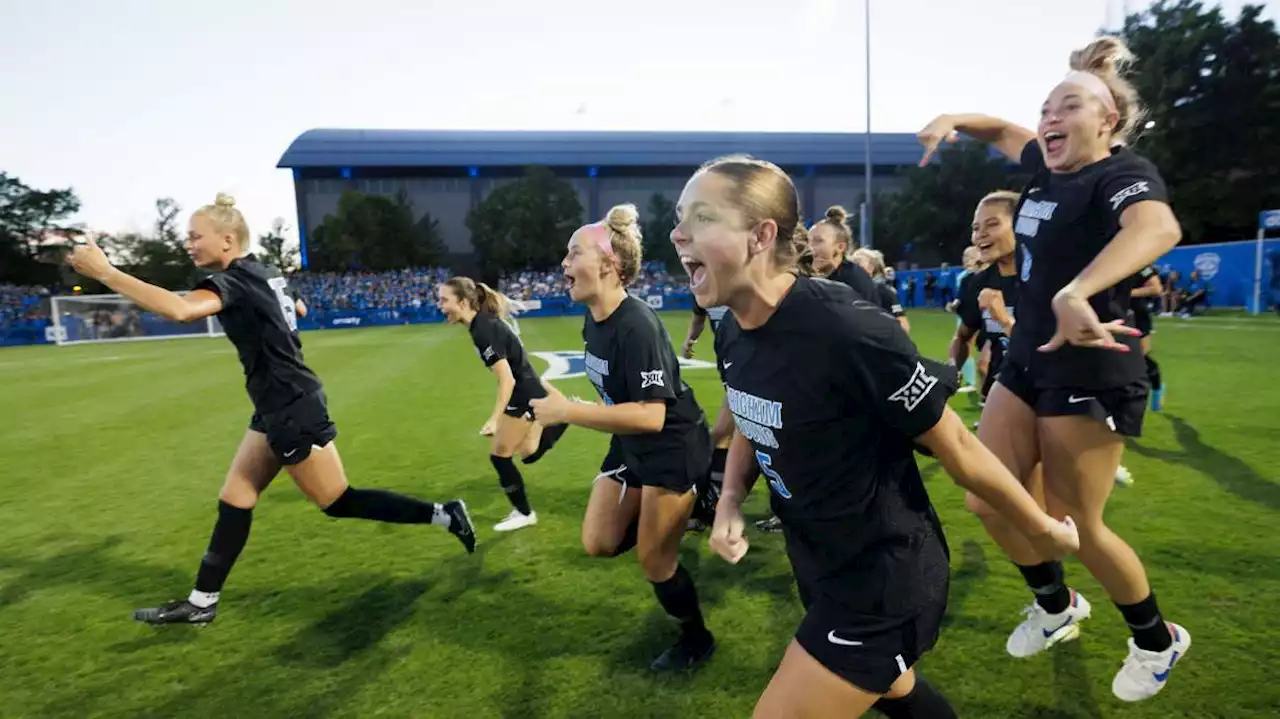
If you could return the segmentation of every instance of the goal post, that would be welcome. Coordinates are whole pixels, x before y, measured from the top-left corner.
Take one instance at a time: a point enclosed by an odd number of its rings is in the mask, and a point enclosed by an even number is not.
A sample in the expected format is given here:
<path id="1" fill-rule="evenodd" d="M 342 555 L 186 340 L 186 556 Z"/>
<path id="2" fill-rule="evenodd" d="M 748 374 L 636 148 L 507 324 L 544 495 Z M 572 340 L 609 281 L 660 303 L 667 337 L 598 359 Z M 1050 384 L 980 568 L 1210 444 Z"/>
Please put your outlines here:
<path id="1" fill-rule="evenodd" d="M 216 317 L 212 316 L 189 323 L 173 321 L 141 308 L 130 300 L 117 294 L 56 296 L 51 298 L 50 313 L 52 321 L 49 339 L 59 346 L 93 343 L 119 342 L 223 336 L 222 328 Z"/>

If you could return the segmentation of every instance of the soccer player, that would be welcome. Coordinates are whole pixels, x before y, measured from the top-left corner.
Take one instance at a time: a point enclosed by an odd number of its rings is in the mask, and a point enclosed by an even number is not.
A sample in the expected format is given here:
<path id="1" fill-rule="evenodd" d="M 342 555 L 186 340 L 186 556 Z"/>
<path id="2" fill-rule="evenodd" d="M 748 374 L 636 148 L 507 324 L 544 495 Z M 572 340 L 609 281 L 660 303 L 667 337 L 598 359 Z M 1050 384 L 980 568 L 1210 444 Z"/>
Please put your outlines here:
<path id="1" fill-rule="evenodd" d="M 864 248 L 859 248 L 852 253 L 851 262 L 863 269 L 874 281 L 876 288 L 876 295 L 872 298 L 867 298 L 883 308 L 895 317 L 905 332 L 910 332 L 910 323 L 899 300 L 897 291 L 886 281 L 885 274 L 886 267 L 883 253 L 877 250 Z"/>
<path id="2" fill-rule="evenodd" d="M 705 309 L 694 303 L 693 314 L 688 332 L 681 351 L 683 357 L 691 360 L 694 356 L 694 348 L 709 321 L 711 325 L 713 337 L 728 308 L 724 307 L 714 307 Z"/>
<path id="3" fill-rule="evenodd" d="M 986 268 L 973 272 L 963 279 L 957 312 L 960 322 L 950 348 L 950 362 L 955 366 L 963 365 L 968 358 L 970 342 L 976 337 L 979 348 L 989 351 L 990 357 L 980 390 L 981 397 L 985 400 L 1003 362 L 1014 320 L 1017 292 L 1015 257 L 1016 241 L 1013 230 L 1013 213 L 1020 195 L 1009 191 L 996 191 L 982 198 L 976 208 L 972 228 L 972 242 Z"/>
<path id="4" fill-rule="evenodd" d="M 879 305 L 888 312 L 892 307 L 883 304 L 876 283 L 863 268 L 850 261 L 847 256 L 854 244 L 846 210 L 839 205 L 828 208 L 824 217 L 813 225 L 807 232 L 808 249 L 811 256 L 814 274 L 847 285 L 862 298 Z M 803 239 L 798 236 L 797 241 Z"/>
<path id="5" fill-rule="evenodd" d="M 636 278 L 641 266 L 641 234 L 634 205 L 621 205 L 611 208 L 604 220 L 581 227 L 572 235 L 562 265 L 572 299 L 587 306 L 583 332 L 587 374 L 604 404 L 573 403 L 553 388 L 549 397 L 531 400 L 536 419 L 548 427 L 565 422 L 614 435 L 591 492 L 582 527 L 582 543 L 589 556 L 613 558 L 636 546 L 640 564 L 664 610 L 681 624 L 680 639 L 650 665 L 658 671 L 688 669 L 707 661 L 717 647 L 703 620 L 693 579 L 679 562 L 678 549 L 695 503 L 695 484 L 708 476 L 711 446 L 707 425 L 692 390 L 682 381 L 677 357 L 661 320 L 645 302 L 629 295 L 625 287 Z"/>
<path id="6" fill-rule="evenodd" d="M 175 321 L 192 322 L 215 314 L 239 355 L 246 377 L 246 387 L 255 411 L 219 493 L 218 516 L 191 594 L 185 599 L 135 611 L 134 619 L 153 624 L 206 624 L 215 620 L 221 589 L 248 538 L 254 508 L 261 494 L 283 467 L 306 496 L 330 517 L 363 519 L 404 524 L 433 524 L 447 528 L 471 553 L 475 548 L 474 528 L 461 499 L 440 505 L 381 490 L 359 489 L 350 485 L 334 442 L 337 432 L 328 415 L 321 381 L 305 364 L 296 325 L 299 304 L 286 294 L 287 280 L 276 267 L 262 263 L 250 251 L 250 230 L 231 197 L 219 194 L 214 204 L 199 208 L 190 219 L 186 248 L 196 267 L 213 272 L 186 296 L 146 283 L 115 268 L 92 239 L 69 254 L 68 263 L 81 275 L 95 279 L 149 311 Z"/>
<path id="7" fill-rule="evenodd" d="M 1104 521 L 1104 510 L 1127 437 L 1139 435 L 1149 389 L 1135 331 L 1122 324 L 1129 308 L 1129 278 L 1175 246 L 1182 236 L 1160 175 L 1153 164 L 1122 144 L 1142 119 L 1139 97 L 1120 71 L 1131 56 L 1123 41 L 1103 36 L 1071 55 L 1071 72 L 1048 93 L 1036 133 L 996 118 L 977 115 L 943 115 L 919 133 L 927 161 L 939 144 L 959 132 L 993 145 L 1033 175 L 1020 200 L 1014 227 L 1019 243 L 1018 320 L 1003 368 L 989 396 L 982 423 L 994 452 L 1020 477 L 1027 478 L 1037 462 L 1042 462 L 1045 488 L 1058 510 L 1078 519 L 1081 542 L 1079 560 L 1103 586 L 1131 629 L 1128 655 L 1112 684 L 1113 693 L 1125 702 L 1153 697 L 1165 687 L 1173 666 L 1190 648 L 1190 636 L 1184 628 L 1164 620 L 1139 557 Z M 1090 615 L 1089 603 L 1065 583 L 1062 564 L 1038 552 L 1012 533 L 992 532 L 992 522 L 983 522 L 1021 571 L 1036 600 L 1006 643 L 1009 654 L 1026 658 L 1079 633 L 1078 623 Z"/>
<path id="8" fill-rule="evenodd" d="M 513 507 L 513 511 L 493 528 L 499 532 L 512 531 L 537 524 L 537 514 L 531 509 L 521 473 L 514 463 L 513 455 L 520 452 L 526 465 L 536 462 L 557 442 L 565 430 L 565 425 L 544 429 L 533 420 L 529 400 L 547 396 L 541 380 L 530 364 L 521 342 L 506 320 L 510 315 L 510 300 L 488 286 L 465 277 L 453 277 L 438 288 L 438 306 L 450 324 L 466 324 L 480 358 L 497 379 L 498 390 L 493 410 L 480 434 L 492 436 L 490 461 L 498 474 L 499 481 Z"/>
<path id="9" fill-rule="evenodd" d="M 914 665 L 936 641 L 947 601 L 948 551 L 913 455 L 918 444 L 932 452 L 958 481 L 996 505 L 1045 551 L 1070 553 L 1077 543 L 1073 526 L 1048 517 L 996 457 L 971 435 L 945 403 L 955 388 L 955 371 L 921 357 L 897 321 L 841 284 L 794 274 L 801 220 L 797 192 L 789 176 L 770 163 L 736 155 L 711 161 L 688 180 L 677 208 L 678 223 L 671 235 L 699 304 L 732 308 L 717 336 L 717 356 L 737 427 L 710 542 L 729 562 L 738 562 L 747 550 L 741 506 L 759 469 L 768 479 L 773 510 L 782 517 L 788 553 L 807 612 L 775 675 L 756 706 L 756 717 L 857 716 L 876 705 L 894 717 L 955 717 L 945 699 L 914 673 Z"/>
<path id="10" fill-rule="evenodd" d="M 967 286 L 973 274 L 985 268 L 979 249 L 971 244 L 962 252 L 962 268 L 956 278 L 956 297 L 946 306 L 948 311 L 958 313 L 960 299 L 968 293 Z M 978 347 L 979 357 L 976 363 L 973 358 L 968 358 L 960 365 L 962 378 L 970 390 L 977 390 L 985 383 L 989 362 L 989 347 L 979 343 Z M 957 317 L 957 328 L 962 324 L 961 318 Z M 964 386 L 960 391 L 966 391 Z"/>

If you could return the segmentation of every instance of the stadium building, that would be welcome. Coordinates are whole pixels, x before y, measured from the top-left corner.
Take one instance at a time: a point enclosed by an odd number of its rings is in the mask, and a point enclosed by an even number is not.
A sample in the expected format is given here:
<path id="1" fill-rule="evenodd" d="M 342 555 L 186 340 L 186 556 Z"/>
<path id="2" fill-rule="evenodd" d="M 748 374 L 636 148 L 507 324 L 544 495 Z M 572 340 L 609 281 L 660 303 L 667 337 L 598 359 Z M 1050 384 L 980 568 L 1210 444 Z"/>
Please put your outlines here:
<path id="1" fill-rule="evenodd" d="M 347 190 L 392 196 L 405 190 L 418 217 L 427 211 L 436 219 L 450 254 L 461 256 L 473 253 L 465 218 L 495 187 L 519 177 L 527 165 L 547 165 L 576 188 L 587 219 L 599 218 L 612 205 L 631 201 L 643 211 L 654 193 L 660 193 L 675 201 L 691 172 L 708 159 L 731 153 L 747 153 L 779 164 L 799 181 L 805 217 L 813 218 L 835 203 L 855 212 L 864 195 L 864 134 L 828 133 L 600 132 L 558 131 L 426 131 L 317 129 L 305 132 L 292 142 L 277 165 L 293 171 L 303 266 L 307 266 L 307 233 L 337 209 L 339 197 Z M 890 190 L 898 183 L 897 169 L 917 163 L 922 152 L 913 134 L 872 134 L 873 191 Z"/>

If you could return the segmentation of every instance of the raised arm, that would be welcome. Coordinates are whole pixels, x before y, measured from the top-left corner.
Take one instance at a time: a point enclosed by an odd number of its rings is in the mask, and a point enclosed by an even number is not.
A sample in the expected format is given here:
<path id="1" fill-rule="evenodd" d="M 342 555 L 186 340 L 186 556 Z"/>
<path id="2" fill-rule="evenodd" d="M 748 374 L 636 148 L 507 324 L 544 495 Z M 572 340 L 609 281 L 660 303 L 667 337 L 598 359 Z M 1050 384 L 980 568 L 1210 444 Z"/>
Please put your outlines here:
<path id="1" fill-rule="evenodd" d="M 1004 120 L 980 114 L 956 114 L 938 116 L 916 135 L 926 150 L 919 166 L 925 166 L 943 141 L 954 142 L 958 132 L 979 141 L 990 143 L 1011 161 L 1019 162 L 1026 144 L 1036 138 L 1036 132 Z"/>
<path id="2" fill-rule="evenodd" d="M 67 262 L 81 275 L 95 280 L 133 301 L 145 310 L 179 322 L 189 322 L 205 318 L 221 311 L 225 302 L 217 293 L 203 289 L 194 290 L 185 296 L 145 282 L 114 267 L 94 240 L 90 238 L 87 243 L 76 248 L 68 255 Z"/>

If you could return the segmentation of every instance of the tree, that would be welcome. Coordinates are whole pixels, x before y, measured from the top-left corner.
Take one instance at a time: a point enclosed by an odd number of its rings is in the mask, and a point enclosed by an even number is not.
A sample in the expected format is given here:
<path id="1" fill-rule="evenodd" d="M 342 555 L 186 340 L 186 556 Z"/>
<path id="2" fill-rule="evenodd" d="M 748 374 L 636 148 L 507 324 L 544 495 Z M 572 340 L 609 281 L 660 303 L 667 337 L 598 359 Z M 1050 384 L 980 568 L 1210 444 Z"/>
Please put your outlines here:
<path id="1" fill-rule="evenodd" d="M 1219 9 L 1194 0 L 1159 0 L 1145 12 L 1129 16 L 1119 32 L 1138 58 L 1131 79 L 1148 108 L 1151 125 L 1136 141 L 1135 148 L 1156 163 L 1170 188 L 1172 204 L 1183 225 L 1187 242 L 1235 240 L 1252 234 L 1258 211 L 1280 206 L 1280 40 L 1273 22 L 1261 19 L 1262 6 L 1245 6 L 1234 23 L 1227 22 Z"/>
<path id="2" fill-rule="evenodd" d="M 323 271 L 341 271 L 359 269 L 380 271 L 438 264 L 444 257 L 444 247 L 436 220 L 426 213 L 415 222 L 412 205 L 404 191 L 392 198 L 348 190 L 339 200 L 337 211 L 326 217 L 313 234 L 309 256 L 309 267 Z"/>
<path id="3" fill-rule="evenodd" d="M 133 233 L 120 234 L 111 242 L 111 246 L 131 273 L 143 280 L 170 289 L 188 289 L 199 275 L 199 271 L 193 266 L 187 254 L 185 244 L 176 221 L 182 209 L 172 198 L 160 198 L 155 201 L 156 216 L 153 234 L 149 236 Z"/>
<path id="4" fill-rule="evenodd" d="M 274 265 L 287 273 L 297 270 L 299 257 L 298 248 L 294 245 L 286 242 L 285 233 L 288 228 L 282 218 L 275 218 L 268 233 L 259 236 L 258 240 L 262 250 L 262 259 L 266 262 Z"/>
<path id="5" fill-rule="evenodd" d="M 670 235 L 677 222 L 674 202 L 661 193 L 654 193 L 651 197 L 645 212 L 646 216 L 642 229 L 643 241 L 643 255 L 646 261 L 662 261 L 668 269 L 674 269 L 680 264 L 678 254 L 670 240 Z"/>
<path id="6" fill-rule="evenodd" d="M 574 231 L 582 224 L 583 209 L 574 188 L 545 167 L 530 167 L 519 180 L 500 186 L 471 211 L 466 222 L 482 273 L 487 276 L 522 267 L 543 268 L 554 265 L 562 258 L 565 244 Z"/>
<path id="7" fill-rule="evenodd" d="M 66 224 L 65 220 L 80 209 L 80 202 L 72 189 L 37 190 L 26 185 L 16 177 L 0 171 L 0 281 L 28 284 L 44 284 L 57 282 L 59 275 L 56 264 L 70 244 L 70 240 L 83 232 L 78 226 Z"/>
<path id="8" fill-rule="evenodd" d="M 988 145 L 975 142 L 963 142 L 940 149 L 940 161 L 922 168 L 912 167 L 900 171 L 905 181 L 897 194 L 875 196 L 872 218 L 875 247 L 884 252 L 891 263 L 909 258 L 922 264 L 945 262 L 957 264 L 963 251 L 970 243 L 972 216 L 978 202 L 988 192 L 999 189 L 1020 189 L 1027 179 L 1010 172 L 1004 160 L 993 155 Z"/>

